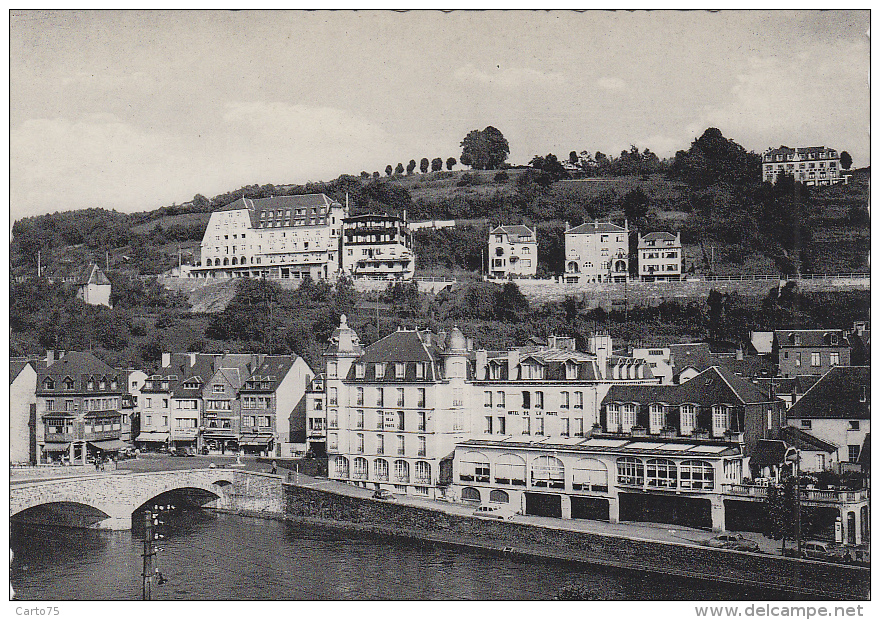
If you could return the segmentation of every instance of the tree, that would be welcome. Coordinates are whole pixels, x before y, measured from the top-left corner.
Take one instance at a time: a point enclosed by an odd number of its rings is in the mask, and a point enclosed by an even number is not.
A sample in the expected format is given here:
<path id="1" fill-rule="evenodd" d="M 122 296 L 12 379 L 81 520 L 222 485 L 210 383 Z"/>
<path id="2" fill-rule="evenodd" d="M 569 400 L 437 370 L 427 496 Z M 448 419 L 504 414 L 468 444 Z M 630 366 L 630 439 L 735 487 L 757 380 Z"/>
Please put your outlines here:
<path id="1" fill-rule="evenodd" d="M 699 138 L 693 141 L 688 151 L 678 151 L 670 170 L 671 176 L 685 181 L 694 187 L 705 188 L 718 183 L 741 185 L 758 182 L 761 178 L 761 156 L 746 151 L 743 147 L 732 140 L 725 138 L 717 128 L 708 128 Z"/>
<path id="2" fill-rule="evenodd" d="M 394 171 L 397 175 L 403 174 L 404 170 L 403 164 L 399 162 L 396 167 Z"/>
<path id="3" fill-rule="evenodd" d="M 627 193 L 620 202 L 626 218 L 635 225 L 636 228 L 643 229 L 647 223 L 647 217 L 649 210 L 650 200 L 641 188 L 637 188 Z"/>
<path id="4" fill-rule="evenodd" d="M 851 168 L 852 162 L 852 158 L 847 151 L 842 151 L 840 154 L 840 164 L 843 169 L 848 170 Z"/>
<path id="5" fill-rule="evenodd" d="M 577 165 L 579 162 L 579 157 L 576 151 L 575 152 L 574 150 L 570 152 L 569 157 L 569 163 L 573 165 Z"/>
<path id="6" fill-rule="evenodd" d="M 378 171 L 374 171 L 372 174 L 373 178 L 376 179 L 380 178 L 380 174 Z"/>
<path id="7" fill-rule="evenodd" d="M 550 153 L 544 157 L 536 156 L 531 160 L 530 165 L 545 174 L 548 175 L 551 181 L 557 181 L 564 178 L 570 177 L 563 165 L 554 154 Z"/>
<path id="8" fill-rule="evenodd" d="M 509 144 L 500 131 L 492 126 L 488 126 L 483 130 L 473 130 L 467 134 L 461 143 L 462 151 L 461 162 L 475 169 L 482 170 L 496 169 L 505 162 L 509 154 Z"/>
<path id="9" fill-rule="evenodd" d="M 386 166 L 385 171 L 385 172 L 387 176 L 391 176 L 394 171 L 394 168 L 390 164 Z"/>
<path id="10" fill-rule="evenodd" d="M 457 163 L 456 159 L 454 157 L 451 157 L 447 158 L 446 163 L 447 170 L 451 171 L 452 169 Z"/>
<path id="11" fill-rule="evenodd" d="M 419 164 L 420 172 L 423 174 L 427 173 L 429 168 L 430 163 L 428 159 L 423 157 L 420 161 L 420 166 Z"/>
<path id="12" fill-rule="evenodd" d="M 370 176 L 368 172 L 366 171 L 361 171 L 360 176 L 360 177 L 364 179 L 368 179 Z"/>
<path id="13" fill-rule="evenodd" d="M 406 174 L 408 175 L 412 175 L 417 165 L 415 160 L 411 159 L 406 168 Z"/>
<path id="14" fill-rule="evenodd" d="M 442 170 L 443 165 L 443 161 L 441 157 L 437 157 L 431 160 L 431 171 L 434 172 Z"/>

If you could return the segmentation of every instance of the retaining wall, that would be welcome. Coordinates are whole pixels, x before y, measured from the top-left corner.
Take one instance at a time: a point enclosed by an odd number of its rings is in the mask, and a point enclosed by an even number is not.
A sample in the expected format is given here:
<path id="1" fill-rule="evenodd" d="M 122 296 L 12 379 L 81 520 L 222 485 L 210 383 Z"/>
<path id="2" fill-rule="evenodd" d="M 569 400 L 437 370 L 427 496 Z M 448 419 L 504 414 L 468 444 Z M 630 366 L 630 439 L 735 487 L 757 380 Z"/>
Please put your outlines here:
<path id="1" fill-rule="evenodd" d="M 867 599 L 870 594 L 870 573 L 868 569 L 772 556 L 632 539 L 511 522 L 488 521 L 405 505 L 347 496 L 284 484 L 284 514 L 288 520 L 365 530 L 386 534 L 528 555 L 662 573 L 784 590 L 831 599 Z"/>

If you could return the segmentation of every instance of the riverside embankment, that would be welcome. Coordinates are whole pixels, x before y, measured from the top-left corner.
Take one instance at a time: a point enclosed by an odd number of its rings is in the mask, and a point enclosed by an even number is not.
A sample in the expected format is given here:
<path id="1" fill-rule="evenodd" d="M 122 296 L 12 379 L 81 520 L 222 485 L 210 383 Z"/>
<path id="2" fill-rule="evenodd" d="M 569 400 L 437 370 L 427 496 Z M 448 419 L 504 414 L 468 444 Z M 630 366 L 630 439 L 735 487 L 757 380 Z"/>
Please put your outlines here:
<path id="1" fill-rule="evenodd" d="M 284 483 L 283 488 L 283 518 L 289 521 L 369 532 L 502 553 L 584 563 L 776 589 L 798 595 L 834 599 L 867 599 L 870 595 L 870 569 L 759 554 L 743 553 L 708 548 L 692 544 L 681 544 L 567 529 L 564 521 L 557 526 L 541 526 L 513 521 L 502 522 L 488 521 L 435 508 L 384 502 L 323 489 L 310 488 Z"/>

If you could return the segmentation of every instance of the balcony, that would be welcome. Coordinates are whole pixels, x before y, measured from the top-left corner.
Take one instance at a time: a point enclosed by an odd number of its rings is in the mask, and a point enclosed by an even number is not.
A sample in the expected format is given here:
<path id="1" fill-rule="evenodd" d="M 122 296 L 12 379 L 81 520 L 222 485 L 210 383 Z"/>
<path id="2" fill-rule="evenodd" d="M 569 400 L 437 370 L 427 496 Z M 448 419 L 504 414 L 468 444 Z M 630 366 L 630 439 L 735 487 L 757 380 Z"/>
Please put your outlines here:
<path id="1" fill-rule="evenodd" d="M 495 480 L 496 484 L 501 484 L 515 486 L 526 486 L 526 482 L 525 479 L 515 478 L 502 478 L 496 477 Z"/>
<path id="2" fill-rule="evenodd" d="M 409 483 L 410 479 L 409 475 L 396 475 L 394 478 L 394 482 L 399 483 Z"/>
<path id="3" fill-rule="evenodd" d="M 73 432 L 57 433 L 53 433 L 45 432 L 45 442 L 50 443 L 68 443 L 77 440 L 77 435 Z"/>
<path id="4" fill-rule="evenodd" d="M 869 489 L 854 490 L 832 489 L 827 490 L 807 489 L 801 489 L 800 496 L 802 502 L 825 504 L 855 503 L 869 500 Z M 744 484 L 726 484 L 722 486 L 724 494 L 753 499 L 763 500 L 767 498 L 769 487 Z"/>

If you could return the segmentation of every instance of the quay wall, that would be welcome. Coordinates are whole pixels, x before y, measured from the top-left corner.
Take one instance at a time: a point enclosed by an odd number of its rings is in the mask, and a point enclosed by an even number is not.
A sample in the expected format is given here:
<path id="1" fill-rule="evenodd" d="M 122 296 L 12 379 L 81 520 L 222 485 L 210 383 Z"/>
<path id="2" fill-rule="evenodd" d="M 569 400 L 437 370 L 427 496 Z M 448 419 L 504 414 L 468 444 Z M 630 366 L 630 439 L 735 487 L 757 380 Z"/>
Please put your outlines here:
<path id="1" fill-rule="evenodd" d="M 342 495 L 326 491 L 284 484 L 284 517 L 290 521 L 365 531 L 500 552 L 609 566 L 782 590 L 830 599 L 867 599 L 870 595 L 870 569 L 750 553 L 742 553 L 696 546 L 634 539 L 511 522 L 489 521 L 418 507 Z"/>

